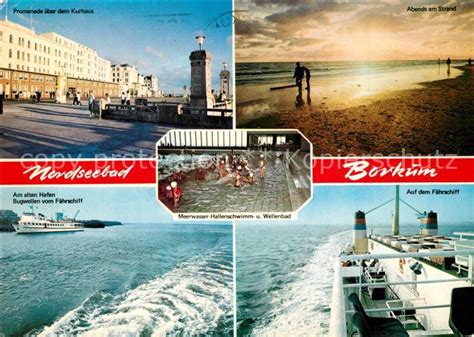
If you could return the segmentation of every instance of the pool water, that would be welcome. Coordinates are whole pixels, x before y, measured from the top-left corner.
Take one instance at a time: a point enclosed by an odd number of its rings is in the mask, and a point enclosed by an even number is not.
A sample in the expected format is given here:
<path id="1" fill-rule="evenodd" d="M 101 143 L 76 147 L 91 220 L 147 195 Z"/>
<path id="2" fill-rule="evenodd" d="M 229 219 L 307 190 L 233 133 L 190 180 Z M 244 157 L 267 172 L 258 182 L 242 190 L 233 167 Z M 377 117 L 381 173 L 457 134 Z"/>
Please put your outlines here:
<path id="1" fill-rule="evenodd" d="M 178 207 L 174 212 L 250 212 L 289 212 L 294 211 L 290 198 L 285 165 L 276 152 L 265 152 L 266 167 L 264 179 L 258 179 L 258 169 L 259 155 L 246 156 L 256 180 L 253 184 L 243 183 L 240 188 L 234 186 L 234 177 L 226 177 L 222 179 L 217 179 L 217 169 L 215 172 L 207 171 L 206 176 L 206 181 L 194 181 L 194 175 L 190 170 L 197 167 L 198 163 L 203 163 L 213 157 L 207 154 L 197 155 L 182 155 L 176 155 L 164 156 L 161 160 L 159 165 L 164 164 L 167 171 L 179 168 L 189 175 L 180 186 L 183 193 Z"/>

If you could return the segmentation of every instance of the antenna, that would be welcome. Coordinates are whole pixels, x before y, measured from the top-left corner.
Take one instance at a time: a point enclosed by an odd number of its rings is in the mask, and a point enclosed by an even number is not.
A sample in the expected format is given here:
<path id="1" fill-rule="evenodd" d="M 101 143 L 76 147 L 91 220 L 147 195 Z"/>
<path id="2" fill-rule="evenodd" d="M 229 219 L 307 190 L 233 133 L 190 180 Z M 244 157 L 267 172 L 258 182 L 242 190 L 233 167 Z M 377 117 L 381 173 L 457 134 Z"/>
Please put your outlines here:
<path id="1" fill-rule="evenodd" d="M 395 192 L 395 196 L 394 201 L 395 199 L 394 208 L 393 218 L 392 225 L 392 235 L 399 235 L 399 200 L 400 202 L 399 193 L 399 185 L 396 185 Z"/>

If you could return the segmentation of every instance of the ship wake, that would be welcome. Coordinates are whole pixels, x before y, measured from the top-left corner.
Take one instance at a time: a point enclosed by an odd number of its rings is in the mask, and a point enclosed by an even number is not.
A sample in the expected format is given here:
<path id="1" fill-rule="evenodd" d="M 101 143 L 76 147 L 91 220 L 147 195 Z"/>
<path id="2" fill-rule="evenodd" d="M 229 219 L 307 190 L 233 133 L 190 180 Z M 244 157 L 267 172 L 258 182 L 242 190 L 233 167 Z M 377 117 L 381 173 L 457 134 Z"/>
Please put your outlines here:
<path id="1" fill-rule="evenodd" d="M 334 261 L 347 243 L 350 242 L 351 231 L 344 231 L 329 236 L 326 242 L 319 246 L 306 264 L 294 271 L 290 277 L 295 280 L 285 286 L 273 296 L 272 309 L 268 316 L 270 320 L 262 320 L 260 324 L 256 326 L 251 335 L 256 336 L 327 336 L 329 328 L 329 316 L 332 288 Z"/>
<path id="2" fill-rule="evenodd" d="M 232 332 L 232 266 L 229 252 L 222 246 L 217 246 L 205 255 L 194 258 L 179 265 L 167 273 L 156 278 L 120 296 L 113 296 L 104 292 L 99 292 L 93 295 L 83 302 L 81 306 L 71 311 L 50 326 L 43 329 L 39 336 L 77 335 L 86 336 L 142 336 L 211 335 L 222 334 L 223 330 Z"/>

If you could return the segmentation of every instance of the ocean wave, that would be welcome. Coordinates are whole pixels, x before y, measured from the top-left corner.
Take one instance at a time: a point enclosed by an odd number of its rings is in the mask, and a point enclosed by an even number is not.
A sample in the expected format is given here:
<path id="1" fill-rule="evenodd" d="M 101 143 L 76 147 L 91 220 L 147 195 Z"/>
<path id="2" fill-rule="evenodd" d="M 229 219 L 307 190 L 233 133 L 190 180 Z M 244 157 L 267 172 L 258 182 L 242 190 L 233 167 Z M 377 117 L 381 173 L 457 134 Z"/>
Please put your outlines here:
<path id="1" fill-rule="evenodd" d="M 273 295 L 271 312 L 266 316 L 270 319 L 263 319 L 252 331 L 252 336 L 327 336 L 329 328 L 329 312 L 332 289 L 334 259 L 338 257 L 339 253 L 351 237 L 351 231 L 344 231 L 329 236 L 328 240 L 317 248 L 308 262 L 288 275 L 294 281 L 285 285 Z"/>
<path id="2" fill-rule="evenodd" d="M 113 296 L 105 292 L 96 293 L 83 302 L 81 306 L 69 312 L 51 325 L 43 329 L 39 336 L 50 337 L 77 335 L 84 336 L 171 336 L 222 335 L 222 331 L 232 331 L 232 266 L 229 252 L 223 246 L 212 250 L 207 254 L 182 263 L 167 273 L 135 288 L 122 295 Z"/>

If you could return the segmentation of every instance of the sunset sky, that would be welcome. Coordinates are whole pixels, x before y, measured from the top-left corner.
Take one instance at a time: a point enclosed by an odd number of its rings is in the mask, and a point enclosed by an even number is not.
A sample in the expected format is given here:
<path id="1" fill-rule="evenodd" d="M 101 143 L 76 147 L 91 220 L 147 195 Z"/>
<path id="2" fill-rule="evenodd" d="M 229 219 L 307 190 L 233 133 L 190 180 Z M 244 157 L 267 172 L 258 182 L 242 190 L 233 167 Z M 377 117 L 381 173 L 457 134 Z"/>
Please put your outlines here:
<path id="1" fill-rule="evenodd" d="M 474 58 L 474 2 L 454 1 L 445 1 L 436 3 L 423 1 L 361 2 L 326 2 L 307 0 L 236 0 L 236 62 L 295 61 L 384 60 L 417 60 L 445 58 L 460 59 Z M 436 7 L 440 5 L 457 7 L 455 12 L 407 12 L 408 6 L 421 7 Z"/>

